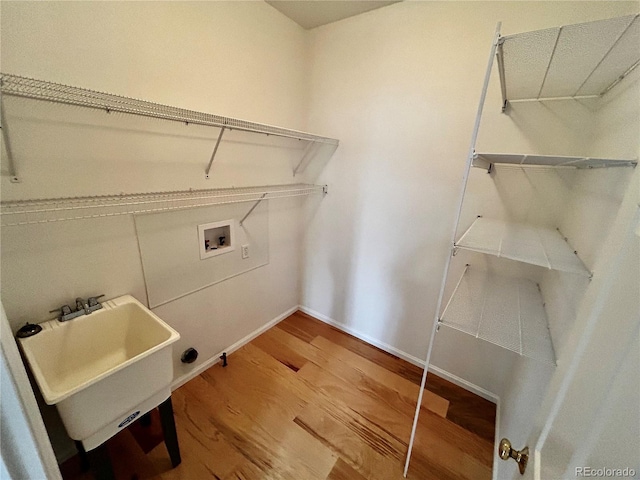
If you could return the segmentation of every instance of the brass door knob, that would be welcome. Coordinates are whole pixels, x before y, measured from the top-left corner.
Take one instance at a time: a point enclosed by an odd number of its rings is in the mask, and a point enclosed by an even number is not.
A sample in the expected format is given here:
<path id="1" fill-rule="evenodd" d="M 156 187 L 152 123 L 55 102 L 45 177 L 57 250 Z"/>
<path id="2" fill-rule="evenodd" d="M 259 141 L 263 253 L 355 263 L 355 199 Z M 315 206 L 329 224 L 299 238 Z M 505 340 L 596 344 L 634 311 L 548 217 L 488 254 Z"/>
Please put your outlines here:
<path id="1" fill-rule="evenodd" d="M 501 459 L 506 460 L 513 458 L 517 463 L 519 468 L 520 474 L 524 474 L 528 461 L 529 454 L 529 450 L 527 446 L 526 446 L 520 451 L 513 449 L 511 443 L 508 439 L 504 438 L 500 441 L 499 448 L 499 455 Z"/>

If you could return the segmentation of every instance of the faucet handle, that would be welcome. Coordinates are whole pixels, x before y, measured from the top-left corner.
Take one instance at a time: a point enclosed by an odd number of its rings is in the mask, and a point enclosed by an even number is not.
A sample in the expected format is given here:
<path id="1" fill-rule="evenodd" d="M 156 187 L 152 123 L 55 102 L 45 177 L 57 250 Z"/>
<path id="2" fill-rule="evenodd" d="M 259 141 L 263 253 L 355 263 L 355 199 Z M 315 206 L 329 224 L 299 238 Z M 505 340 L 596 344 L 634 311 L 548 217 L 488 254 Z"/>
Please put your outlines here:
<path id="1" fill-rule="evenodd" d="M 71 307 L 68 305 L 64 305 L 60 307 L 51 311 L 48 312 L 51 313 L 58 313 L 62 316 L 66 315 L 71 313 Z"/>
<path id="2" fill-rule="evenodd" d="M 103 297 L 106 295 L 104 294 L 99 294 L 101 295 L 90 297 L 87 299 L 89 307 L 92 307 L 98 305 L 98 299 Z"/>
<path id="3" fill-rule="evenodd" d="M 71 317 L 72 311 L 71 307 L 68 305 L 64 305 L 60 307 L 49 312 L 50 313 L 57 313 L 58 315 L 58 320 L 60 321 L 64 321 L 69 317 Z"/>

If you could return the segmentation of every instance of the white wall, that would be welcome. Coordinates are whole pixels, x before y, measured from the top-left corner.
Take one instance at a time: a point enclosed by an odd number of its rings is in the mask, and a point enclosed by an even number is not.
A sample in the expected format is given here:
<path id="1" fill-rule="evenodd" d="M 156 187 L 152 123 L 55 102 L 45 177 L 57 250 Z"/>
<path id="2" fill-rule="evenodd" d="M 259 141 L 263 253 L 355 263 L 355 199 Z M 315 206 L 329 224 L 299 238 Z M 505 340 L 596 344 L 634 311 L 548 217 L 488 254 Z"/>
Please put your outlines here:
<path id="1" fill-rule="evenodd" d="M 2 2 L 1 71 L 141 98 L 187 108 L 305 130 L 307 94 L 306 72 L 307 52 L 304 30 L 263 2 L 257 2 Z M 7 120 L 23 183 L 13 184 L 2 178 L 2 196 L 7 199 L 272 184 L 292 182 L 291 162 L 300 158 L 304 143 L 231 132 L 222 141 L 210 181 L 203 177 L 218 131 L 214 129 L 143 119 L 5 97 Z M 47 312 L 78 297 L 104 293 L 108 299 L 128 292 L 146 303 L 144 281 L 132 217 L 123 217 L 2 229 L 2 299 L 13 329 L 27 321 L 41 321 L 53 316 Z M 177 379 L 261 326 L 299 304 L 300 199 L 282 199 L 269 202 L 269 264 L 154 310 L 183 336 L 175 349 Z M 59 459 L 72 452 L 57 427 L 50 427 Z M 181 351 L 191 345 L 201 352 L 197 362 L 186 367 L 178 361 Z"/>

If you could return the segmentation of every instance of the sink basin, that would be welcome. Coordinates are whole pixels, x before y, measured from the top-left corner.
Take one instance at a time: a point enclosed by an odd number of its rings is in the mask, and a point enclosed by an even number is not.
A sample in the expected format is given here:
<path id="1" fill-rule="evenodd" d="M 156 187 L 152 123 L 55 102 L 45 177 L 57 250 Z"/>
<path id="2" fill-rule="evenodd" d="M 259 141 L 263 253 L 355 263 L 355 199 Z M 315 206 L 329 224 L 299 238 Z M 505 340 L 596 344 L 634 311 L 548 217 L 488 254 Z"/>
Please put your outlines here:
<path id="1" fill-rule="evenodd" d="M 46 403 L 56 406 L 71 439 L 82 441 L 86 451 L 97 447 L 129 423 L 167 399 L 171 395 L 170 386 L 173 377 L 172 344 L 180 338 L 179 334 L 133 297 L 127 295 L 102 303 L 103 308 L 92 313 L 66 322 L 53 320 L 40 324 L 44 330 L 31 337 L 19 339 L 24 354 Z"/>

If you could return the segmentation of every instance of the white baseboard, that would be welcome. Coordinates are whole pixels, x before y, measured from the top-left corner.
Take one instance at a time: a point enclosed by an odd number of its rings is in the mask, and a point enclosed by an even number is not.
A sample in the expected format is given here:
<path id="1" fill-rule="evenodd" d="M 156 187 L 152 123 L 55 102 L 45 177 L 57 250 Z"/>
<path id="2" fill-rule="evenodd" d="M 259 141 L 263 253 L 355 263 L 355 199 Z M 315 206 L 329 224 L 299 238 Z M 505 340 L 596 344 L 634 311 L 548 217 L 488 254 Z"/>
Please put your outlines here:
<path id="1" fill-rule="evenodd" d="M 321 313 L 307 307 L 300 305 L 299 310 L 307 314 L 355 337 L 365 342 L 381 349 L 413 364 L 422 367 L 424 366 L 424 362 L 418 358 L 387 344 L 338 322 L 326 316 Z"/>
<path id="2" fill-rule="evenodd" d="M 171 387 L 172 391 L 175 390 L 200 374 L 212 366 L 220 361 L 220 356 L 224 353 L 230 354 L 248 343 L 255 338 L 280 322 L 298 310 L 299 306 L 294 306 L 276 317 L 257 329 L 253 331 L 227 348 L 215 355 L 192 370 L 173 380 Z"/>
<path id="3" fill-rule="evenodd" d="M 429 371 L 446 380 L 495 404 L 498 405 L 500 398 L 499 396 L 479 386 L 446 371 L 430 363 Z"/>
<path id="4" fill-rule="evenodd" d="M 419 367 L 424 368 L 424 361 L 397 348 L 373 338 L 354 329 L 336 321 L 310 308 L 300 305 L 299 310 L 338 329 L 347 333 L 386 352 L 390 353 Z M 499 396 L 487 390 L 448 372 L 430 363 L 429 371 L 448 381 L 485 399 L 497 405 L 499 404 Z"/>

